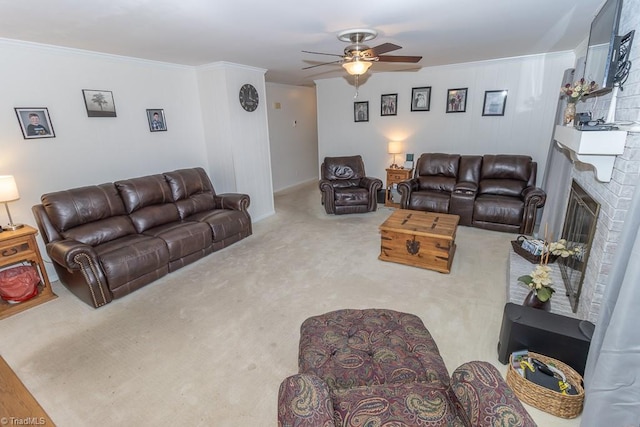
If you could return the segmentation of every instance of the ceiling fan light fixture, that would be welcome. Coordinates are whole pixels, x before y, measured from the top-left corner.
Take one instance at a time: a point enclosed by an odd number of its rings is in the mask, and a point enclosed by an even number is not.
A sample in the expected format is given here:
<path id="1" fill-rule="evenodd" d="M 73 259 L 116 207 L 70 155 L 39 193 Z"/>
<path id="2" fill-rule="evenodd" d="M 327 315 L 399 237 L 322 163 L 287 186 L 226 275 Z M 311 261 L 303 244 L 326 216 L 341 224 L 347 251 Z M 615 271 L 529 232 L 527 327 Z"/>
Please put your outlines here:
<path id="1" fill-rule="evenodd" d="M 367 61 L 362 61 L 357 58 L 351 61 L 343 63 L 342 66 L 350 75 L 361 75 L 365 74 L 370 66 L 371 68 L 372 63 Z"/>

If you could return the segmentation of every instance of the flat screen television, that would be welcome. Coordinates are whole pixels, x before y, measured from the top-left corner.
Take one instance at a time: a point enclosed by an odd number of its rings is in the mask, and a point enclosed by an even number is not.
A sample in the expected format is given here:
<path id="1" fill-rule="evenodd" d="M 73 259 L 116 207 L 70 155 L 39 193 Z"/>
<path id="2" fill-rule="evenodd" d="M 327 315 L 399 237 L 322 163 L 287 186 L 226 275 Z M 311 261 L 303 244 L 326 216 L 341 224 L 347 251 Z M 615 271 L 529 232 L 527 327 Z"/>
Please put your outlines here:
<path id="1" fill-rule="evenodd" d="M 589 82 L 594 81 L 598 84 L 599 92 L 612 89 L 614 84 L 614 78 L 617 71 L 618 56 L 620 38 L 618 36 L 619 24 L 622 5 L 622 0 L 607 0 L 597 14 L 591 24 L 585 66 L 584 79 Z"/>

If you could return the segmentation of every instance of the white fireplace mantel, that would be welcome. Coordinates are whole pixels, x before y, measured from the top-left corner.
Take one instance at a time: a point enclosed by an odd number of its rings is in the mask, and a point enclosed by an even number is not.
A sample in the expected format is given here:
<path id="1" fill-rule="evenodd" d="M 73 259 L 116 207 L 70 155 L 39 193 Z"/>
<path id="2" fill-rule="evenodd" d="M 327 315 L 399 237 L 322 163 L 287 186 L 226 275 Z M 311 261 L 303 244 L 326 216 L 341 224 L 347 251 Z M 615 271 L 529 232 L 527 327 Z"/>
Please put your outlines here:
<path id="1" fill-rule="evenodd" d="M 580 131 L 571 126 L 563 126 L 557 125 L 555 128 L 554 138 L 557 143 L 571 152 L 571 160 L 589 164 L 595 168 L 596 180 L 603 182 L 610 182 L 611 180 L 614 163 L 617 155 L 623 154 L 626 140 L 627 132 L 618 130 L 606 131 Z"/>

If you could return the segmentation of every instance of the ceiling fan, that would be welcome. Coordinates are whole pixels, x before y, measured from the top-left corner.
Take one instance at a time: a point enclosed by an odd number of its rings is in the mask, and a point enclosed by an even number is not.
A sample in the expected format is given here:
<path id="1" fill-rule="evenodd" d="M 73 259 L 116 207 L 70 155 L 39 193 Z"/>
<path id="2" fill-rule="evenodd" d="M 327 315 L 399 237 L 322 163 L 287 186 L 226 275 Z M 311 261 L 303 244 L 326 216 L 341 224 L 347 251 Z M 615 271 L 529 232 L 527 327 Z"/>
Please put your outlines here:
<path id="1" fill-rule="evenodd" d="M 385 43 L 371 48 L 363 43 L 373 39 L 377 36 L 377 31 L 369 29 L 353 29 L 340 32 L 337 36 L 340 41 L 352 43 L 344 49 L 343 55 L 302 50 L 306 53 L 333 56 L 340 57 L 341 59 L 334 61 L 317 64 L 302 69 L 308 69 L 320 66 L 332 64 L 341 64 L 349 74 L 357 76 L 365 74 L 373 62 L 398 62 L 415 63 L 419 62 L 422 58 L 421 56 L 408 56 L 385 55 L 383 54 L 403 48 L 392 43 Z"/>

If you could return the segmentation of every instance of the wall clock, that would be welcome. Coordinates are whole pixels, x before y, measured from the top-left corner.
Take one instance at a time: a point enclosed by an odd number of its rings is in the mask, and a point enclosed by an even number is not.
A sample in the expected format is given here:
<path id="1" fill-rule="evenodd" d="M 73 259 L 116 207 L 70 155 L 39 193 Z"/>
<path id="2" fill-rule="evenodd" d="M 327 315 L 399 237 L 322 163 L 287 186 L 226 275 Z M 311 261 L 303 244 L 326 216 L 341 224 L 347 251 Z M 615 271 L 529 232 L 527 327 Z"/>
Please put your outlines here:
<path id="1" fill-rule="evenodd" d="M 258 94 L 256 89 L 253 85 L 249 84 L 244 84 L 241 88 L 239 92 L 239 100 L 241 105 L 246 111 L 250 112 L 254 111 L 258 107 L 259 99 Z"/>

